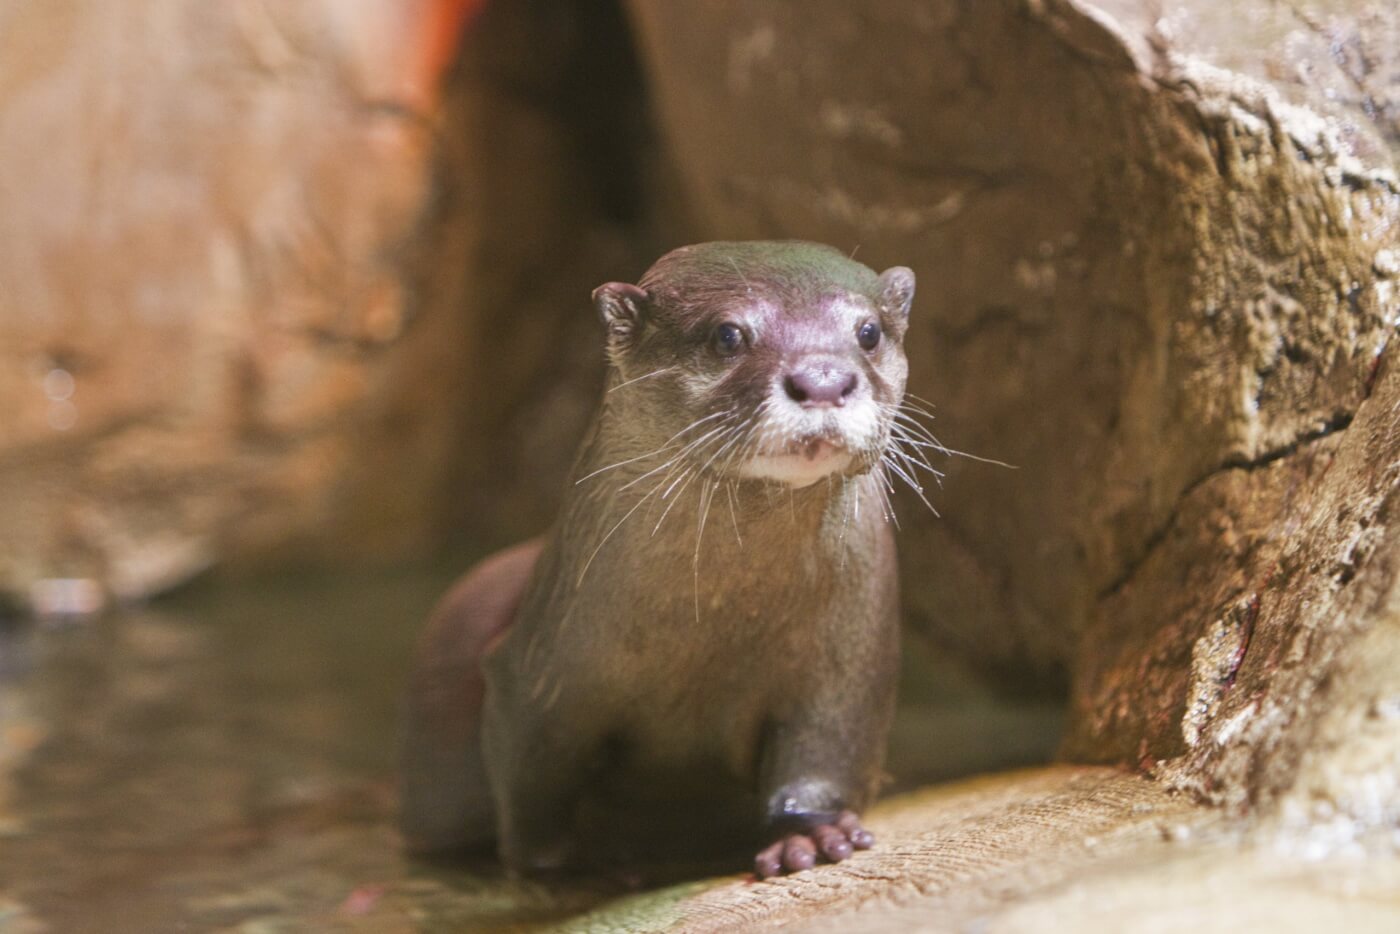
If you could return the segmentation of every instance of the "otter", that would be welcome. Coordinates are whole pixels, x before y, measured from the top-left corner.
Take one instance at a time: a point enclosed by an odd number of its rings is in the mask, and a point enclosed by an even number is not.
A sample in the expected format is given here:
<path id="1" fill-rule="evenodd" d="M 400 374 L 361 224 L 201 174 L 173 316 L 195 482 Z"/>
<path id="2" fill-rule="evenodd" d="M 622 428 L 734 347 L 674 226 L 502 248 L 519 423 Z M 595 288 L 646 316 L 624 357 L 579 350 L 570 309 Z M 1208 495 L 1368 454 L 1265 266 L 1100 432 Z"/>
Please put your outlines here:
<path id="1" fill-rule="evenodd" d="M 751 846 L 760 879 L 843 859 L 873 843 L 859 816 L 876 793 L 893 712 L 899 649 L 896 555 L 889 508 L 890 471 L 913 470 L 888 454 L 909 429 L 899 423 L 908 367 L 903 347 L 916 281 L 908 267 L 876 272 L 829 246 L 792 242 L 714 242 L 677 249 L 658 259 L 637 284 L 607 283 L 592 294 L 605 329 L 609 374 L 601 405 L 580 451 L 559 518 L 548 534 L 490 558 L 465 575 L 436 609 L 420 644 L 409 689 L 401 779 L 401 829 L 411 850 L 429 854 L 495 845 L 506 867 L 527 874 Z"/>

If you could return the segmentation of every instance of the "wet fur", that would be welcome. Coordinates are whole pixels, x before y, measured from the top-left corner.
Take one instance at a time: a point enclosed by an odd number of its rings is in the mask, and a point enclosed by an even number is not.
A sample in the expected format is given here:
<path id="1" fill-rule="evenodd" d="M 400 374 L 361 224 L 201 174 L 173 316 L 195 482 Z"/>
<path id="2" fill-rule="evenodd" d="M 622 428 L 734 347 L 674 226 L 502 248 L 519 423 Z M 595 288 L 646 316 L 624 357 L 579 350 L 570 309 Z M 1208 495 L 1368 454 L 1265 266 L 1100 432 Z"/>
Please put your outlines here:
<path id="1" fill-rule="evenodd" d="M 577 462 L 559 520 L 542 542 L 472 573 L 435 616 L 416 663 L 406 732 L 403 827 L 411 845 L 429 852 L 497 843 L 507 865 L 524 870 L 690 856 L 766 843 L 780 833 L 831 822 L 842 809 L 863 809 L 875 793 L 892 712 L 898 653 L 896 565 L 888 502 L 889 466 L 914 473 L 919 440 L 900 411 L 905 375 L 902 342 L 913 285 L 907 270 L 882 276 L 828 248 L 803 243 L 706 244 L 669 253 L 635 286 L 604 286 L 595 297 L 608 332 L 610 384 Z M 838 355 L 853 362 L 870 388 L 874 427 L 844 471 L 798 489 L 741 476 L 737 467 L 785 430 L 770 408 L 774 379 L 795 353 Z M 707 341 L 717 323 L 738 318 L 753 326 L 752 344 L 740 360 L 720 360 Z M 877 354 L 853 354 L 848 324 L 863 313 L 880 320 L 886 337 Z"/>

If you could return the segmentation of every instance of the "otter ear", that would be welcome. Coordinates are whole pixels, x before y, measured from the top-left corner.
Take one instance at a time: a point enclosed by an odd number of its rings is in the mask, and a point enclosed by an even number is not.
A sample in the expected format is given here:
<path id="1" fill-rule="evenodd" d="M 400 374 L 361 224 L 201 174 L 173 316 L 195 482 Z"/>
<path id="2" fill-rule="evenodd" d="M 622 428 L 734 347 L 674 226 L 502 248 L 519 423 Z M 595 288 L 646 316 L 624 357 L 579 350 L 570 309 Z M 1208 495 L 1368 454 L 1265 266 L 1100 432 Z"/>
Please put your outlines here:
<path id="1" fill-rule="evenodd" d="M 645 291 L 636 285 L 617 282 L 609 282 L 598 287 L 591 295 L 601 320 L 607 329 L 610 342 L 624 345 L 629 342 L 641 326 L 645 307 L 649 297 Z"/>
<path id="2" fill-rule="evenodd" d="M 881 273 L 878 280 L 880 304 L 884 310 L 902 320 L 907 318 L 910 312 L 915 291 L 915 275 L 908 267 L 896 266 Z"/>

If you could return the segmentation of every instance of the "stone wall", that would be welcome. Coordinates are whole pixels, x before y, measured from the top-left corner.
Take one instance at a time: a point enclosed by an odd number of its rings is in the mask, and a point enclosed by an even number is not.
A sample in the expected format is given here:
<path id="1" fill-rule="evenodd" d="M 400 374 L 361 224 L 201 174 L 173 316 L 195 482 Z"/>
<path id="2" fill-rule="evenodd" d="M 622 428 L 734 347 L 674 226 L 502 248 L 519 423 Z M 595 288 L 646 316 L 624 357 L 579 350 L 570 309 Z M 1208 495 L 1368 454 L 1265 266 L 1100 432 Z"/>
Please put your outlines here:
<path id="1" fill-rule="evenodd" d="M 1394 7 L 1368 3 L 775 3 L 633 3 L 662 127 L 705 234 L 732 237 L 798 236 L 834 243 L 878 267 L 901 262 L 916 269 L 921 287 L 909 340 L 912 391 L 935 407 L 935 430 L 950 447 L 1015 463 L 1015 472 L 953 457 L 936 518 L 906 496 L 901 550 L 911 619 L 925 633 L 1014 685 L 1070 679 L 1073 722 L 1066 757 L 1141 766 L 1217 799 L 1241 804 L 1292 788 L 1305 761 L 1311 789 L 1292 793 L 1330 813 L 1394 814 L 1393 778 L 1379 798 L 1363 794 L 1394 761 L 1393 676 L 1361 658 L 1389 657 L 1396 573 L 1392 498 L 1400 475 L 1399 388 L 1387 351 L 1397 323 L 1396 60 Z"/>

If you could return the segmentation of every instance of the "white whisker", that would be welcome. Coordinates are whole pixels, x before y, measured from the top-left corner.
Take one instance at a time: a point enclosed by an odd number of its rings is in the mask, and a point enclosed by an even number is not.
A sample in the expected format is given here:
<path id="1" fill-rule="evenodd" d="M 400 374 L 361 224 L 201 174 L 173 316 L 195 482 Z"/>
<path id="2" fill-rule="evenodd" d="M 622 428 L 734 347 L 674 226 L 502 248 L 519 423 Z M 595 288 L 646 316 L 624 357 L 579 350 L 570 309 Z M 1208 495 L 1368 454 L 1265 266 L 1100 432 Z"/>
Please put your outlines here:
<path id="1" fill-rule="evenodd" d="M 726 482 L 725 486 L 735 533 L 738 546 L 742 549 L 743 543 L 740 533 L 734 496 L 734 486 L 732 482 Z"/>
<path id="2" fill-rule="evenodd" d="M 621 526 L 629 518 L 659 489 L 659 485 L 639 499 L 605 535 L 590 555 L 583 567 L 576 582 L 576 588 L 581 585 L 594 559 L 606 543 Z"/>
<path id="3" fill-rule="evenodd" d="M 659 454 L 671 447 L 677 440 L 690 431 L 716 418 L 732 414 L 729 410 L 725 410 L 708 415 L 694 421 L 680 430 L 658 448 L 650 452 L 630 458 L 596 469 L 575 481 L 575 485 L 580 484 L 589 479 L 600 474 Z"/>
<path id="4" fill-rule="evenodd" d="M 634 384 L 656 376 L 676 370 L 678 366 L 664 367 L 625 381 L 606 390 L 608 394 Z"/>
<path id="5" fill-rule="evenodd" d="M 695 603 L 695 620 L 698 626 L 701 617 L 700 605 L 699 573 L 701 545 L 709 510 L 713 500 L 713 493 L 718 484 L 705 480 L 701 490 L 697 526 L 696 543 L 693 561 L 694 591 Z"/>

